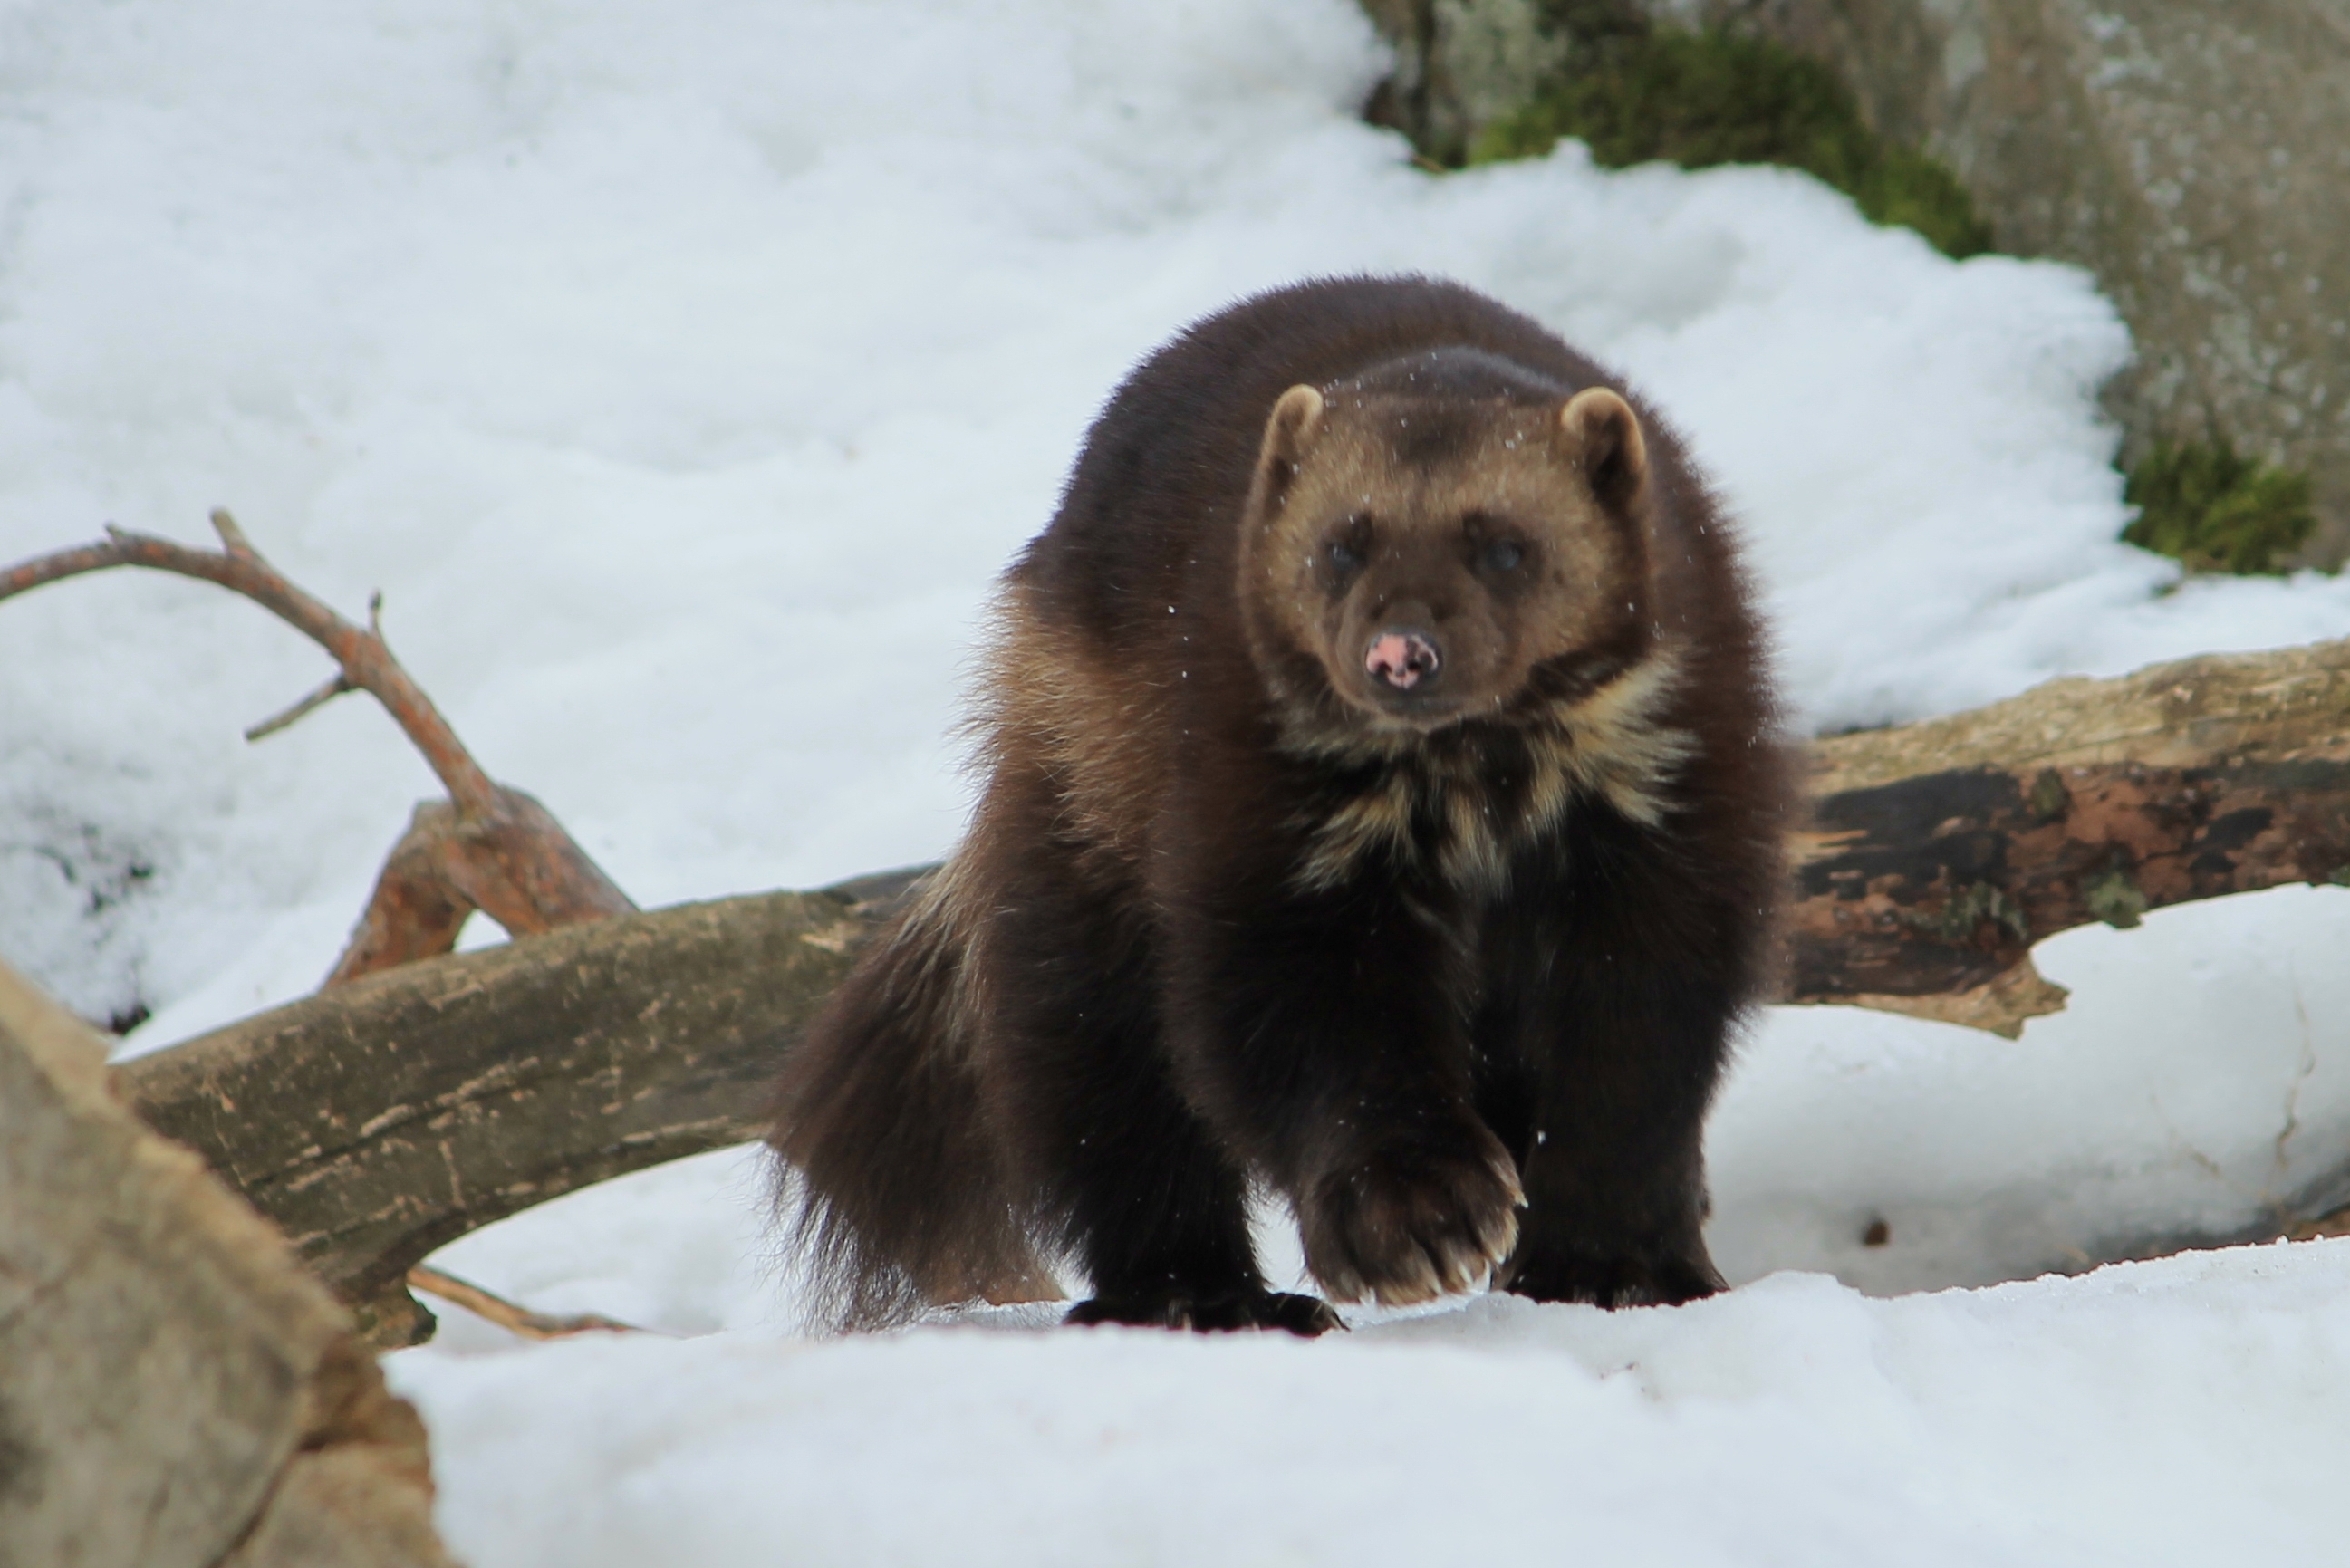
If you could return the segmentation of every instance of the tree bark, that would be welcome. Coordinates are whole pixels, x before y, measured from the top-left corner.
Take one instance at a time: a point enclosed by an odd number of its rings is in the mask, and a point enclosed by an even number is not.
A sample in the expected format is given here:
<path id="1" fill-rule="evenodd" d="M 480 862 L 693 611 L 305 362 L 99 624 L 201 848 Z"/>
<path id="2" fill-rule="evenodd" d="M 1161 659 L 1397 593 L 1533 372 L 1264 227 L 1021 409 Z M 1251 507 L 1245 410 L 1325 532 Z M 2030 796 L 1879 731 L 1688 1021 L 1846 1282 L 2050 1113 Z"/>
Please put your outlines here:
<path id="1" fill-rule="evenodd" d="M 2030 969 L 2032 943 L 2095 919 L 2127 929 L 2151 908 L 2282 885 L 2350 881 L 2350 639 L 2254 655 L 2209 656 L 2152 667 L 2116 680 L 2054 680 L 2011 701 L 1951 717 L 1820 742 L 1813 773 L 1814 820 L 1794 844 L 1798 887 L 1788 917 L 1791 1001 L 1852 1003 L 1964 1023 L 2013 1035 L 2026 1018 L 2061 1007 L 2063 993 Z"/>
<path id="2" fill-rule="evenodd" d="M 0 966 L 0 1563 L 119 1568 L 451 1568 L 430 1523 L 431 1484 L 424 1431 L 412 1408 L 390 1395 L 348 1319 L 262 1220 L 205 1172 L 194 1156 L 146 1130 L 107 1090 L 104 1041 Z"/>
<path id="3" fill-rule="evenodd" d="M 821 892 L 769 894 L 609 919 L 469 954 L 433 959 L 369 976 L 115 1068 L 117 1087 L 158 1131 L 193 1148 L 284 1231 L 303 1260 L 349 1304 L 376 1345 L 409 1345 L 431 1334 L 432 1318 L 403 1288 L 407 1271 L 435 1249 L 482 1225 L 608 1177 L 761 1136 L 767 1084 L 780 1057 L 911 878 L 900 873 Z"/>

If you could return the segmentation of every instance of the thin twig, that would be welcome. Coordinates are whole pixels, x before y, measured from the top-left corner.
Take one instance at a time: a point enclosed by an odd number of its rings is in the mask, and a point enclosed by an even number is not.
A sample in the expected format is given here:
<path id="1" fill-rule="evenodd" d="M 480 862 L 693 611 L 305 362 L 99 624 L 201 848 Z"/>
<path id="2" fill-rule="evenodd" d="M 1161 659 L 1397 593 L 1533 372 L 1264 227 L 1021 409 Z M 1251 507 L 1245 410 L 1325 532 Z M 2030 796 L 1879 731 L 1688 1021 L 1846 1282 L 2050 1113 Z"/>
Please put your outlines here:
<path id="1" fill-rule="evenodd" d="M 233 556 L 258 560 L 257 553 L 231 514 L 224 508 L 213 508 L 209 514 L 209 520 L 223 542 L 226 553 Z"/>
<path id="2" fill-rule="evenodd" d="M 251 743 L 289 727 L 309 712 L 338 696 L 359 689 L 346 675 L 338 674 L 278 714 L 244 731 L 244 737 Z"/>
<path id="3" fill-rule="evenodd" d="M 412 1288 L 449 1301 L 520 1336 L 536 1340 L 547 1340 L 592 1332 L 644 1333 L 639 1327 L 595 1314 L 562 1315 L 542 1314 L 521 1306 L 483 1288 L 426 1266 L 418 1264 L 408 1271 L 407 1282 Z"/>
<path id="4" fill-rule="evenodd" d="M 255 551 L 229 512 L 215 509 L 211 520 L 225 548 L 216 553 L 109 526 L 107 541 L 41 556 L 0 572 L 0 599 L 67 577 L 120 566 L 137 566 L 213 582 L 260 604 L 319 644 L 335 659 L 349 684 L 375 695 L 422 753 L 465 820 L 485 820 L 497 812 L 497 789 L 417 683 L 402 670 L 380 632 L 380 594 L 370 600 L 370 629 L 355 626 L 286 579 Z"/>

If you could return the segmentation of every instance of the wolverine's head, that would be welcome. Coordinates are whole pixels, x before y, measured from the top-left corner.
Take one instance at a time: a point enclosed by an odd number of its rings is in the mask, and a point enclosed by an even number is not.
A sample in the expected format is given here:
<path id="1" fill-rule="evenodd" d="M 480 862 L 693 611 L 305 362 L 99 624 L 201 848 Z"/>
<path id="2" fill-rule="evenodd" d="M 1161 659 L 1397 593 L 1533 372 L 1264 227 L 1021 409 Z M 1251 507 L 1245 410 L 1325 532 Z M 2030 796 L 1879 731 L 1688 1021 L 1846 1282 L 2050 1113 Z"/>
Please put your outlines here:
<path id="1" fill-rule="evenodd" d="M 1238 589 L 1253 654 L 1282 698 L 1327 709 L 1326 691 L 1357 727 L 1409 734 L 1481 716 L 1502 719 L 1619 673 L 1647 649 L 1648 462 L 1639 421 L 1621 395 L 1599 387 L 1545 401 L 1416 386 L 1416 376 L 1388 376 L 1326 389 L 1295 385 L 1276 400 L 1265 427 L 1241 539 Z"/>

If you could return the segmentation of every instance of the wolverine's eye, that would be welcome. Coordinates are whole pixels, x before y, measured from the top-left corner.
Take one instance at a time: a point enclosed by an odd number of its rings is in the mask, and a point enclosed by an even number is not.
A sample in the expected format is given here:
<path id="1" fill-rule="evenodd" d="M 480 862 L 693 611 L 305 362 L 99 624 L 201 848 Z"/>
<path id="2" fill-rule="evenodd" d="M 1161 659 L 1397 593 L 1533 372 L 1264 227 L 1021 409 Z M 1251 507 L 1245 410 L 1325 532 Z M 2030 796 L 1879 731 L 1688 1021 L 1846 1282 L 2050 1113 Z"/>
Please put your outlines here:
<path id="1" fill-rule="evenodd" d="M 1486 545 L 1482 551 L 1482 563 L 1486 568 L 1498 574 L 1507 574 L 1515 571 L 1523 562 L 1524 555 L 1523 547 L 1516 542 L 1508 540 L 1495 540 Z"/>
<path id="2" fill-rule="evenodd" d="M 1333 576 L 1342 583 L 1365 566 L 1370 552 L 1373 525 L 1368 515 L 1358 514 L 1347 517 L 1329 535 L 1325 546 L 1325 555 Z"/>

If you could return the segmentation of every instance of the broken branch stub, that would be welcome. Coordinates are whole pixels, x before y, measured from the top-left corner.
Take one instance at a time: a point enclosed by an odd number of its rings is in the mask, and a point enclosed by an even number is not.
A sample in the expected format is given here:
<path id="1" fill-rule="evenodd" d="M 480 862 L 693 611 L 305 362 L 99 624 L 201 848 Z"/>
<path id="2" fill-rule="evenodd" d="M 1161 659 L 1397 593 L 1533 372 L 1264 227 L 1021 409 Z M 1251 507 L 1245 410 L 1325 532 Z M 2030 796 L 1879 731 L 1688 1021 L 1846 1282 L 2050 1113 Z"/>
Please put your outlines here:
<path id="1" fill-rule="evenodd" d="M 634 911 L 635 907 L 537 801 L 522 792 L 498 784 L 491 811 L 470 818 L 442 801 L 420 803 L 404 835 L 387 859 L 365 911 L 325 985 L 333 988 L 378 971 L 452 950 L 467 915 L 477 908 L 515 936 L 534 935 L 570 925 Z"/>

